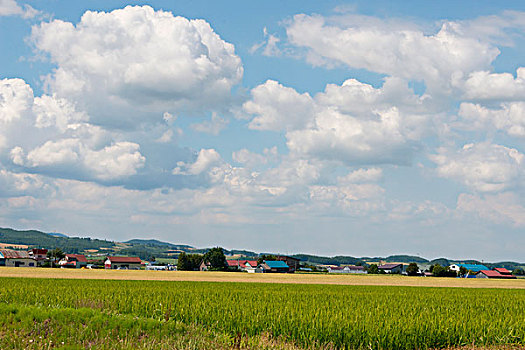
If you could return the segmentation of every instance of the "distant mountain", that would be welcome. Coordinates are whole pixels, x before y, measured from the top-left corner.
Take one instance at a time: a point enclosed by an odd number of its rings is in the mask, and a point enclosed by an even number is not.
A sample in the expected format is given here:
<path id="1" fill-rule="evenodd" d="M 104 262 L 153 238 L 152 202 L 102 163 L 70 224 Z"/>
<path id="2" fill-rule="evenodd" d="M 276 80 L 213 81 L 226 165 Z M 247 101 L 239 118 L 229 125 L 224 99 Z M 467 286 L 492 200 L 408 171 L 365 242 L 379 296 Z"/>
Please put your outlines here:
<path id="1" fill-rule="evenodd" d="M 68 238 L 69 236 L 66 235 L 62 233 L 58 233 L 54 232 L 52 233 L 46 233 L 49 235 L 56 237 Z"/>
<path id="2" fill-rule="evenodd" d="M 51 249 L 59 248 L 68 253 L 75 253 L 90 249 L 111 248 L 115 246 L 114 242 L 103 240 L 87 238 L 71 237 L 65 236 L 65 237 L 53 235 L 35 230 L 29 230 L 21 231 L 8 228 L 0 228 L 0 243 L 17 244 L 23 244 L 32 247 L 39 247 Z"/>
<path id="3" fill-rule="evenodd" d="M 421 257 L 416 256 L 404 255 L 392 255 L 383 259 L 384 261 L 389 262 L 412 263 L 410 262 L 413 262 L 422 264 L 426 264 L 430 261 L 426 259 Z"/>
<path id="4" fill-rule="evenodd" d="M 172 249 L 183 250 L 191 250 L 195 249 L 194 247 L 187 245 L 178 244 L 174 244 L 157 240 L 155 239 L 134 239 L 123 242 L 124 243 L 136 245 L 142 245 L 149 246 L 164 247 Z"/>

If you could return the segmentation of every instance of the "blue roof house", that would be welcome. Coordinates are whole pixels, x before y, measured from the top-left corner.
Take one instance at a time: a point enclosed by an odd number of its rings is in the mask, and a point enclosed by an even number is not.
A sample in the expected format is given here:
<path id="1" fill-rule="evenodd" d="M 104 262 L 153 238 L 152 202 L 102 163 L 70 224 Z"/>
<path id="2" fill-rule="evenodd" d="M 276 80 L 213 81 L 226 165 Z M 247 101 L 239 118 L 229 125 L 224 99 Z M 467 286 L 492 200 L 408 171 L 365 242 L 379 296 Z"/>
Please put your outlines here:
<path id="1" fill-rule="evenodd" d="M 287 273 L 290 271 L 290 267 L 283 261 L 275 261 L 265 260 L 260 266 L 263 270 L 264 273 Z"/>

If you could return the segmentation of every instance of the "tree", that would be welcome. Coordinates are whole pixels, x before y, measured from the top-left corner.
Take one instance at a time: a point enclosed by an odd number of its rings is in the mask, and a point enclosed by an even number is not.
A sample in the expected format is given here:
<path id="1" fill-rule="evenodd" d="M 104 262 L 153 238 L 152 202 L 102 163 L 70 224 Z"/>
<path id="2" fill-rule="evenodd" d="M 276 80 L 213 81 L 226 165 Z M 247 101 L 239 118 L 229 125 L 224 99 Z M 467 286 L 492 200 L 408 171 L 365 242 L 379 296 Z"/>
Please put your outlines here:
<path id="1" fill-rule="evenodd" d="M 444 267 L 438 264 L 431 266 L 431 271 L 434 277 L 457 277 L 457 275 L 455 271 L 449 269 L 449 267 Z"/>
<path id="2" fill-rule="evenodd" d="M 179 254 L 178 259 L 177 266 L 177 270 L 184 271 L 193 271 L 198 270 L 200 263 L 202 260 L 202 255 L 198 254 L 187 254 L 183 252 Z"/>
<path id="3" fill-rule="evenodd" d="M 272 261 L 277 260 L 277 256 L 269 254 L 265 255 L 262 255 L 258 257 L 257 263 L 260 264 L 264 262 L 262 261 L 269 260 L 267 261 Z"/>
<path id="4" fill-rule="evenodd" d="M 58 261 L 64 258 L 65 256 L 64 252 L 59 248 L 56 248 L 47 252 L 47 256 L 51 261 L 51 267 L 55 267 L 57 262 Z"/>
<path id="5" fill-rule="evenodd" d="M 466 276 L 469 271 L 464 266 L 460 266 L 459 273 L 460 276 Z"/>
<path id="6" fill-rule="evenodd" d="M 517 268 L 512 271 L 513 276 L 514 275 L 518 275 L 520 276 L 525 275 L 525 271 L 524 270 L 520 268 Z"/>
<path id="7" fill-rule="evenodd" d="M 378 266 L 376 264 L 372 264 L 368 267 L 367 272 L 367 273 L 372 274 L 378 274 L 379 272 Z"/>
<path id="8" fill-rule="evenodd" d="M 204 256 L 203 260 L 208 263 L 210 263 L 210 269 L 215 270 L 225 270 L 227 267 L 227 263 L 225 255 L 223 249 L 220 247 L 214 247 L 216 248 L 211 248 Z"/>
<path id="9" fill-rule="evenodd" d="M 417 276 L 419 273 L 419 268 L 417 264 L 418 263 L 413 262 L 409 264 L 406 270 L 406 271 L 409 276 Z"/>

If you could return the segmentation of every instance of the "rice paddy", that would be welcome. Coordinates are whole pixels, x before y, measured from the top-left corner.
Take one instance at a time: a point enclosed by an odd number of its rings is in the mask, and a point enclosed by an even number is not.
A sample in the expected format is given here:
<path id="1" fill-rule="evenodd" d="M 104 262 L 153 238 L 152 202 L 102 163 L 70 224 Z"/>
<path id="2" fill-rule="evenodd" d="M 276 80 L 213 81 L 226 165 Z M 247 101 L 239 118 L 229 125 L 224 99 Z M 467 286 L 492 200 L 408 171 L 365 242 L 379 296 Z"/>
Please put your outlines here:
<path id="1" fill-rule="evenodd" d="M 1 348 L 27 348 L 23 344 L 5 343 L 16 332 L 33 336 L 38 330 L 51 347 L 71 346 L 109 348 L 143 347 L 160 348 L 248 348 L 423 349 L 460 347 L 525 346 L 525 291 L 520 289 L 456 288 L 438 288 L 395 286 L 326 285 L 311 284 L 163 281 L 87 280 L 23 278 L 0 278 L 0 321 L 4 334 Z M 101 338 L 119 339 L 106 344 L 100 342 Z"/>

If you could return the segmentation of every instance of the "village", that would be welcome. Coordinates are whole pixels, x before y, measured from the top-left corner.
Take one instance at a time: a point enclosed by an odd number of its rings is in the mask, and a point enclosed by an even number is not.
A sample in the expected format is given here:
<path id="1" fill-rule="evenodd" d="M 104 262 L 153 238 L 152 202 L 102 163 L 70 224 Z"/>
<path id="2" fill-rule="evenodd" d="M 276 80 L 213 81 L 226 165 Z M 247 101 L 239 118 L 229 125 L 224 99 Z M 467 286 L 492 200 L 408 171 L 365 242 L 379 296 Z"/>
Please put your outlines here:
<path id="1" fill-rule="evenodd" d="M 153 261 L 145 261 L 135 256 L 116 256 L 94 257 L 81 254 L 72 254 L 64 253 L 59 249 L 50 250 L 43 248 L 34 248 L 28 250 L 0 249 L 0 266 L 12 267 L 53 268 L 97 269 L 124 270 L 144 270 L 167 271 L 187 270 L 200 271 L 233 271 L 251 273 L 316 273 L 339 274 L 374 274 L 418 276 L 425 277 L 450 277 L 473 278 L 506 279 L 515 279 L 513 272 L 503 267 L 489 267 L 479 264 L 468 264 L 458 263 L 447 266 L 435 265 L 426 270 L 421 269 L 416 263 L 385 263 L 371 264 L 367 266 L 357 265 L 306 265 L 299 259 L 290 256 L 280 255 L 264 255 L 255 260 L 250 260 L 239 257 L 227 259 L 222 252 L 222 248 L 211 248 L 219 253 L 219 260 L 211 261 L 204 255 L 190 254 L 199 259 L 197 263 L 185 267 L 173 259 L 173 263 L 168 263 Z M 182 257 L 186 257 L 185 253 L 181 253 Z"/>

